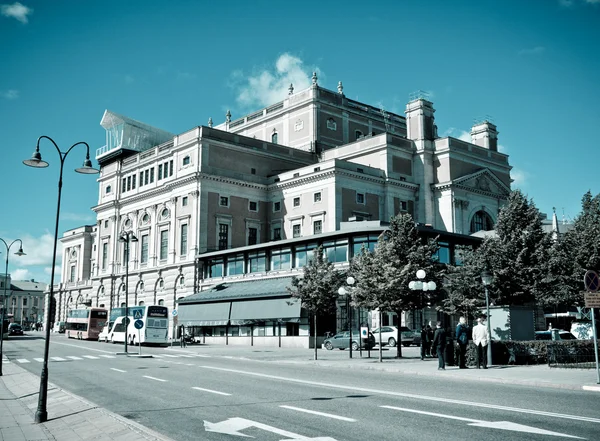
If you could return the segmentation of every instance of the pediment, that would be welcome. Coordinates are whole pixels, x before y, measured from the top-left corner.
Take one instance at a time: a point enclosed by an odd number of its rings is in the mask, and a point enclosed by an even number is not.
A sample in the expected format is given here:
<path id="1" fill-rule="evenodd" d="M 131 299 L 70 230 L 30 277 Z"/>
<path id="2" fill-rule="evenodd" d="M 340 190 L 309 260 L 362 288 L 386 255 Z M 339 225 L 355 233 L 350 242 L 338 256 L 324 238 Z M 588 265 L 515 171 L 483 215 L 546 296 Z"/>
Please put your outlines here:
<path id="1" fill-rule="evenodd" d="M 473 192 L 497 195 L 508 196 L 512 190 L 507 186 L 488 169 L 486 168 L 471 174 L 463 176 L 448 182 L 435 185 L 439 189 L 449 187 L 459 188 Z"/>

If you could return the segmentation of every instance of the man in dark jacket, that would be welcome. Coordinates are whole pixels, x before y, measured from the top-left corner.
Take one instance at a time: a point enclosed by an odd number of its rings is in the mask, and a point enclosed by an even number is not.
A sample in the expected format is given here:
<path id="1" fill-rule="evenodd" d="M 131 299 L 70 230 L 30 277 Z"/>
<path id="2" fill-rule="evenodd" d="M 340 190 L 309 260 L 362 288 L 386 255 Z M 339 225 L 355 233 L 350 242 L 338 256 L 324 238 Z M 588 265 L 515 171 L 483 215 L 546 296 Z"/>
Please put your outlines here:
<path id="1" fill-rule="evenodd" d="M 445 359 L 446 337 L 446 332 L 442 326 L 439 320 L 436 325 L 436 329 L 433 340 L 433 345 L 436 349 L 438 357 L 439 364 L 438 365 L 438 370 L 445 370 Z"/>
<path id="2" fill-rule="evenodd" d="M 425 357 L 429 357 L 431 348 L 430 349 L 431 344 L 431 340 L 427 328 L 429 328 L 429 326 L 427 326 L 423 325 L 421 331 L 421 360 L 424 360 Z"/>
<path id="3" fill-rule="evenodd" d="M 458 347 L 458 353 L 459 369 L 467 369 L 466 362 L 466 351 L 468 343 L 468 333 L 469 329 L 465 317 L 460 317 L 459 322 L 456 328 L 456 339 Z"/>

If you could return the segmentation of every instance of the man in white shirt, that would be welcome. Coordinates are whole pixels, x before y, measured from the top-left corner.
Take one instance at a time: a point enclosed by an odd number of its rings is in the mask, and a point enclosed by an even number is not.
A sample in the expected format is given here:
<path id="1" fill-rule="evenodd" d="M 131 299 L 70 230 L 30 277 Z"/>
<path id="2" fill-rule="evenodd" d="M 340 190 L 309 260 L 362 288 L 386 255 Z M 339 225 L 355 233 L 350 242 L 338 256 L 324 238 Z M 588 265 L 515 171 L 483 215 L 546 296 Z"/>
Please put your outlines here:
<path id="1" fill-rule="evenodd" d="M 482 319 L 481 317 L 477 319 L 478 324 L 473 328 L 472 333 L 472 337 L 473 341 L 477 348 L 477 366 L 478 370 L 483 365 L 483 369 L 487 369 L 487 346 L 490 342 L 490 336 L 488 332 L 487 327 L 484 323 L 483 317 Z"/>

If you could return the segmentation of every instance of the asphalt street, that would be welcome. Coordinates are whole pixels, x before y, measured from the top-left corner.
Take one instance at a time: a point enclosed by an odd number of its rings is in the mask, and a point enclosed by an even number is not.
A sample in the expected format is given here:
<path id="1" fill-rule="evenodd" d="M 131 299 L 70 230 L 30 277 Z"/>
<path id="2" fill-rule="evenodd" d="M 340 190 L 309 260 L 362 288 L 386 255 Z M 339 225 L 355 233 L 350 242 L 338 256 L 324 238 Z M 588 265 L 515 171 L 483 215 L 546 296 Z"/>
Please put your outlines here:
<path id="1" fill-rule="evenodd" d="M 143 354 L 152 354 L 153 358 L 135 358 L 116 355 L 124 347 L 103 343 L 71 340 L 53 333 L 50 348 L 49 379 L 53 383 L 94 403 L 177 440 L 232 440 L 248 436 L 267 441 L 303 439 L 324 440 L 402 440 L 431 439 L 458 440 L 481 438 L 488 440 L 600 439 L 600 396 L 578 391 L 456 381 L 372 370 L 339 369 L 308 364 L 286 363 L 277 359 L 277 349 L 261 349 L 271 355 L 260 361 L 241 356 L 235 348 L 202 348 L 193 351 L 179 348 L 142 348 Z M 5 357 L 39 376 L 44 340 L 33 335 L 4 342 Z M 307 359 L 313 352 L 306 350 Z M 129 350 L 137 354 L 138 347 Z"/>

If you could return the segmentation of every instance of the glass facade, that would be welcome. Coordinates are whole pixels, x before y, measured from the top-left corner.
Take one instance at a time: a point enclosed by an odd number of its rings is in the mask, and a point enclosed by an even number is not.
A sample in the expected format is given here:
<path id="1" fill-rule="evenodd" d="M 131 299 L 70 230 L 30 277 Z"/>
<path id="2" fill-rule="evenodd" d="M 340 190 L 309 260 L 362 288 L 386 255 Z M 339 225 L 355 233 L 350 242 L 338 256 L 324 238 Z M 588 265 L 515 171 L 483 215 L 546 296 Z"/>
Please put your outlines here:
<path id="1" fill-rule="evenodd" d="M 340 240 L 332 241 L 328 241 L 323 243 L 323 250 L 326 257 L 329 262 L 337 263 L 338 262 L 344 262 L 348 261 L 348 239 L 342 239 Z"/>
<path id="2" fill-rule="evenodd" d="M 283 248 L 281 249 L 276 249 L 271 251 L 270 270 L 283 270 L 291 268 L 291 248 Z"/>
<path id="3" fill-rule="evenodd" d="M 244 273 L 244 254 L 237 254 L 227 258 L 227 276 L 233 275 L 242 274 Z"/>
<path id="4" fill-rule="evenodd" d="M 313 252 L 317 247 L 317 243 L 309 243 L 311 244 L 296 246 L 294 249 L 294 253 L 295 257 L 294 262 L 294 268 L 300 268 L 306 265 L 313 257 Z"/>
<path id="5" fill-rule="evenodd" d="M 248 255 L 248 273 L 262 272 L 266 271 L 266 254 L 265 250 L 260 252 L 250 253 Z"/>

